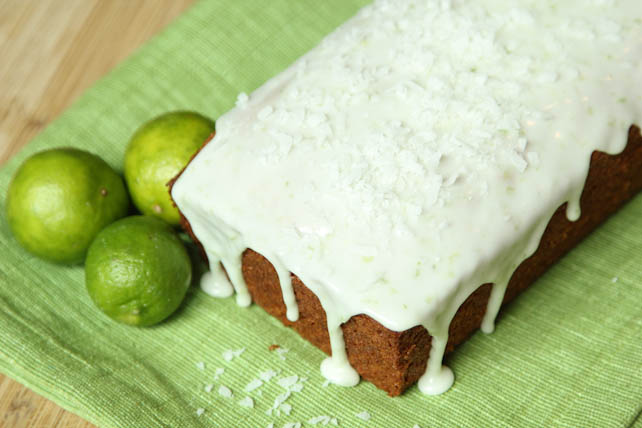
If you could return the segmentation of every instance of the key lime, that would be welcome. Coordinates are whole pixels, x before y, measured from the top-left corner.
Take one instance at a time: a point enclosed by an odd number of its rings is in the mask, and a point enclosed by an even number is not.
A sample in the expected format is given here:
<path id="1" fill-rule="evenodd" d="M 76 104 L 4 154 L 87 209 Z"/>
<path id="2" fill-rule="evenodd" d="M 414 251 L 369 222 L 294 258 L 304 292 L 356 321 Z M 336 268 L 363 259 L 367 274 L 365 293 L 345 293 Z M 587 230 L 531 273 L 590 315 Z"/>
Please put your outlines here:
<path id="1" fill-rule="evenodd" d="M 159 217 L 173 225 L 179 225 L 179 213 L 172 203 L 167 184 L 188 162 L 191 157 L 214 131 L 215 125 L 213 121 L 197 113 L 184 111 L 177 111 L 164 114 L 142 125 L 132 137 L 126 151 L 124 165 L 125 179 L 134 203 L 141 213 Z"/>
<path id="2" fill-rule="evenodd" d="M 88 251 L 85 263 L 85 273 L 86 287 L 93 302 L 107 315 L 116 321 L 135 326 L 149 326 L 164 320 L 178 308 L 184 297 L 191 281 L 191 263 L 186 248 L 172 227 L 160 219 L 149 216 L 131 216 L 113 223 L 98 234 Z"/>
<path id="3" fill-rule="evenodd" d="M 18 242 L 30 252 L 47 260 L 62 263 L 79 263 L 83 261 L 86 251 L 96 234 L 106 225 L 126 215 L 129 204 L 127 193 L 122 179 L 109 165 L 96 155 L 75 148 L 58 148 L 37 153 L 26 160 L 17 170 L 9 186 L 6 204 L 9 225 Z"/>

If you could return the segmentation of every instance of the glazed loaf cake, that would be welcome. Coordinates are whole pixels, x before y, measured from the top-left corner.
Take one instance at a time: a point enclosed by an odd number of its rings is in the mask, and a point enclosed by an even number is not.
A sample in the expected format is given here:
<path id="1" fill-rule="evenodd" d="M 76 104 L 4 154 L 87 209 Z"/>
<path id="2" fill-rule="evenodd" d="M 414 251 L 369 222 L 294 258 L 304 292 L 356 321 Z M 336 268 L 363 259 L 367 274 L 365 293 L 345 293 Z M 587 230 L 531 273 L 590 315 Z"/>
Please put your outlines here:
<path id="1" fill-rule="evenodd" d="M 549 222 L 536 252 L 519 266 L 511 278 L 502 303 L 507 304 L 528 287 L 553 264 L 622 205 L 642 189 L 642 138 L 639 127 L 631 126 L 626 149 L 618 155 L 608 155 L 598 152 L 593 153 L 588 177 L 581 199 L 582 216 L 575 222 L 568 221 L 565 214 L 566 206 L 560 206 Z M 400 332 L 388 329 L 367 315 L 360 314 L 352 317 L 342 327 L 349 361 L 362 377 L 392 396 L 396 396 L 415 383 L 425 371 L 430 351 L 431 337 L 422 325 Z M 277 318 L 327 354 L 331 352 L 325 312 L 318 299 L 295 274 L 291 274 L 299 310 L 299 320 L 292 322 L 287 319 L 278 276 L 274 268 L 266 258 L 249 248 L 243 254 L 242 272 L 253 300 L 271 315 Z M 451 352 L 481 326 L 491 289 L 491 284 L 484 284 L 468 297 L 458 310 L 449 328 L 449 338 L 446 352 Z M 194 235 L 186 218 L 181 215 L 182 226 L 200 247 L 199 239 Z"/>
<path id="2" fill-rule="evenodd" d="M 453 384 L 454 376 L 442 357 L 476 328 L 492 333 L 500 306 L 520 292 L 575 243 L 639 189 L 640 130 L 629 126 L 642 123 L 642 29 L 633 19 L 639 7 L 637 0 L 547 2 L 496 0 L 462 1 L 377 0 L 324 39 L 320 44 L 251 94 L 240 93 L 235 107 L 218 119 L 216 134 L 173 183 L 171 195 L 208 259 L 211 270 L 201 278 L 201 289 L 216 297 L 235 296 L 240 307 L 255 301 L 330 354 L 321 364 L 322 375 L 343 387 L 358 384 L 361 375 L 394 396 L 416 380 L 422 393 L 441 394 Z"/>

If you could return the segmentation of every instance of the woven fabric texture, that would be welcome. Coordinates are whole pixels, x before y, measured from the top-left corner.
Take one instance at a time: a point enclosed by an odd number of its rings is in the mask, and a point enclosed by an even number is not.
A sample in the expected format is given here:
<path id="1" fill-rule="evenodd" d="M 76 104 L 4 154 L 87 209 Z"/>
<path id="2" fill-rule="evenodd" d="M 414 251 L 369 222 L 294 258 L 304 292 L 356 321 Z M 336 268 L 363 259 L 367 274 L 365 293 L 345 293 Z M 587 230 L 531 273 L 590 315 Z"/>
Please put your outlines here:
<path id="1" fill-rule="evenodd" d="M 364 0 L 212 0 L 199 3 L 102 80 L 0 170 L 0 371 L 101 427 L 267 427 L 272 421 L 277 428 L 301 421 L 303 427 L 336 423 L 341 427 L 427 428 L 432 427 L 641 427 L 642 402 L 642 196 L 632 201 L 551 270 L 503 312 L 493 335 L 476 334 L 447 360 L 457 376 L 453 389 L 438 397 L 423 396 L 415 386 L 399 398 L 391 398 L 365 381 L 353 389 L 325 385 L 318 366 L 325 355 L 256 307 L 238 308 L 233 299 L 213 299 L 193 285 L 179 313 L 157 327 L 142 329 L 115 324 L 97 311 L 85 293 L 83 267 L 59 267 L 32 257 L 18 246 L 7 226 L 4 199 L 13 172 L 27 156 L 49 147 L 74 146 L 95 152 L 120 171 L 128 138 L 143 121 L 172 109 L 191 109 L 216 118 L 231 107 L 240 91 L 249 92 L 280 71 L 368 2 Z M 263 373 L 263 385 L 249 392 L 245 388 Z M 288 392 L 289 396 L 276 410 L 270 411 Z M 245 349 L 238 356 L 226 351 Z M 278 373 L 268 380 L 269 369 Z M 277 343 L 281 350 L 267 349 Z M 304 388 L 289 385 L 294 380 Z"/>

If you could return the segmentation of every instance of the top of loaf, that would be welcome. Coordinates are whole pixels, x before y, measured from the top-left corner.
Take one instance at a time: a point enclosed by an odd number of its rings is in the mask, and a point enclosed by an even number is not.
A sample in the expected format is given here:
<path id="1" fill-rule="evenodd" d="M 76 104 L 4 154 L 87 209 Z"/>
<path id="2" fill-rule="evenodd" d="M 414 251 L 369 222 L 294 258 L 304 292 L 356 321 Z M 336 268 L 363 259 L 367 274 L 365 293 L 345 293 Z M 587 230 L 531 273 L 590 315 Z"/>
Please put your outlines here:
<path id="1" fill-rule="evenodd" d="M 266 256 L 270 261 L 298 275 L 341 321 L 363 312 L 391 329 L 400 331 L 421 324 L 437 330 L 475 288 L 484 283 L 506 283 L 517 265 L 535 250 L 546 223 L 556 208 L 569 200 L 569 219 L 579 216 L 579 198 L 588 169 L 590 155 L 595 149 L 613 154 L 624 149 L 627 128 L 642 117 L 642 16 L 638 0 L 524 1 L 517 3 L 508 0 L 450 1 L 379 0 L 366 7 L 300 59 L 249 96 L 241 93 L 234 108 L 218 120 L 216 137 L 197 155 L 173 187 L 173 197 L 208 253 L 217 259 L 230 260 L 249 247 Z"/>

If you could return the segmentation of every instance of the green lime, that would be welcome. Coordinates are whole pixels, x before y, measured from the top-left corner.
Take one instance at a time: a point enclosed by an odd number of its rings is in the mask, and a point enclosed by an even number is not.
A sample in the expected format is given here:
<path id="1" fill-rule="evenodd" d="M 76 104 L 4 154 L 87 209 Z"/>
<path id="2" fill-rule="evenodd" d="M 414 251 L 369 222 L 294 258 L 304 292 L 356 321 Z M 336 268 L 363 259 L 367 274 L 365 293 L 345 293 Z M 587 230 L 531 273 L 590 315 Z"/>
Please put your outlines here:
<path id="1" fill-rule="evenodd" d="M 75 148 L 57 148 L 37 153 L 26 160 L 17 170 L 9 186 L 6 204 L 9 225 L 18 242 L 30 252 L 47 260 L 62 263 L 82 263 L 88 247 L 96 235 L 103 227 L 127 214 L 129 199 L 122 179 L 109 165 L 96 155 Z"/>
<path id="2" fill-rule="evenodd" d="M 191 263 L 186 248 L 172 227 L 160 219 L 149 216 L 132 216 L 120 220 L 103 229 L 97 236 L 88 251 L 85 266 L 86 287 L 92 300 L 106 315 L 119 322 L 137 326 L 147 326 L 155 324 L 165 319 L 175 311 L 183 300 L 191 280 Z"/>
<path id="3" fill-rule="evenodd" d="M 125 179 L 134 203 L 141 213 L 159 217 L 173 225 L 179 225 L 179 214 L 171 200 L 167 183 L 178 174 L 194 154 L 214 131 L 215 122 L 195 112 L 178 111 L 164 114 L 142 125 L 131 138 L 125 156 Z"/>

